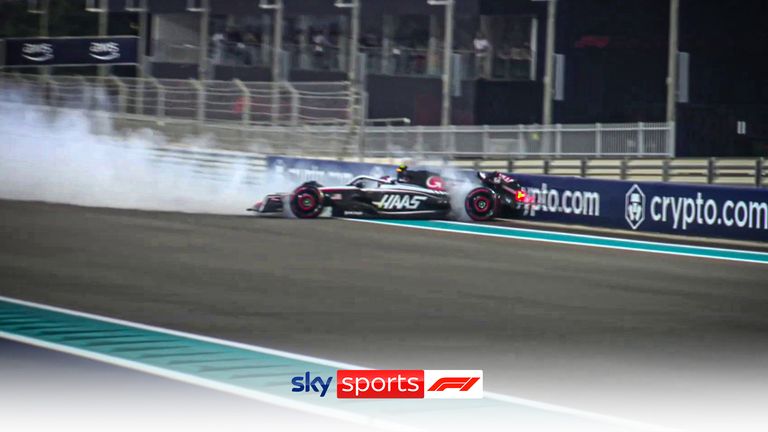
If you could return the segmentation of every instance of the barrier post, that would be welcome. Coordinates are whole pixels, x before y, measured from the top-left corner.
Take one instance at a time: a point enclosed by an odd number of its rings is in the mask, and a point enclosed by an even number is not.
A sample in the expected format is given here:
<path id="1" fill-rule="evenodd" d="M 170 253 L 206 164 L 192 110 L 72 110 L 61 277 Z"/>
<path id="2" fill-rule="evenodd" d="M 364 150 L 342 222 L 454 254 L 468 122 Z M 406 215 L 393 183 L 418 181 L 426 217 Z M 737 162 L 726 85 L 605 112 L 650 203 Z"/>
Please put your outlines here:
<path id="1" fill-rule="evenodd" d="M 156 116 L 163 118 L 165 117 L 165 90 L 163 86 L 162 86 L 157 78 L 151 77 L 150 79 L 155 86 L 157 90 L 156 111 Z"/>
<path id="2" fill-rule="evenodd" d="M 645 155 L 646 152 L 644 138 L 645 140 L 644 133 L 644 123 L 642 122 L 638 122 L 638 154 L 641 155 Z"/>
<path id="3" fill-rule="evenodd" d="M 126 86 L 117 76 L 110 74 L 108 79 L 115 83 L 118 91 L 118 109 L 120 113 L 125 114 L 127 109 L 127 95 L 126 97 L 127 90 Z"/>
<path id="4" fill-rule="evenodd" d="M 764 158 L 761 157 L 756 160 L 755 165 L 755 185 L 758 187 L 762 187 L 763 183 L 762 179 L 764 174 L 763 170 L 764 162 Z"/>
<path id="5" fill-rule="evenodd" d="M 203 122 L 205 118 L 205 99 L 204 90 L 202 82 L 198 80 L 190 79 L 190 81 L 197 92 L 197 105 L 196 118 L 199 123 Z"/>
<path id="6" fill-rule="evenodd" d="M 418 126 L 417 129 L 417 152 L 423 160 L 425 151 L 424 147 L 424 143 L 423 126 Z"/>
<path id="7" fill-rule="evenodd" d="M 602 154 L 602 142 L 601 125 L 600 123 L 596 123 L 595 128 L 595 152 L 597 156 L 601 156 Z"/>
<path id="8" fill-rule="evenodd" d="M 627 178 L 627 158 L 625 157 L 621 160 L 620 165 L 620 179 L 622 180 L 626 180 Z"/>
<path id="9" fill-rule="evenodd" d="M 242 93 L 243 101 L 243 106 L 241 116 L 241 120 L 244 126 L 248 126 L 250 122 L 251 98 L 250 92 L 248 89 L 240 79 L 233 79 L 234 83 Z"/>
<path id="10" fill-rule="evenodd" d="M 707 183 L 712 185 L 715 181 L 716 173 L 715 159 L 714 157 L 710 157 L 707 161 Z"/>

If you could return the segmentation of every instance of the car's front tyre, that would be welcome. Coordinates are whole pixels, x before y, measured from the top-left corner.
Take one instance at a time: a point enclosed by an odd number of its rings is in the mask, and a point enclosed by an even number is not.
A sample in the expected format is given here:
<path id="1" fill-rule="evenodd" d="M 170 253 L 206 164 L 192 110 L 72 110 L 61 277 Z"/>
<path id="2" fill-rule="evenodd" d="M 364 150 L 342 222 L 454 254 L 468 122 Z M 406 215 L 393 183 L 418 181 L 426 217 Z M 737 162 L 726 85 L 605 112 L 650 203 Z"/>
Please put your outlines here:
<path id="1" fill-rule="evenodd" d="M 318 217 L 322 211 L 323 207 L 323 195 L 317 187 L 309 185 L 305 185 L 296 189 L 290 197 L 290 207 L 292 212 L 297 218 L 308 219 Z"/>

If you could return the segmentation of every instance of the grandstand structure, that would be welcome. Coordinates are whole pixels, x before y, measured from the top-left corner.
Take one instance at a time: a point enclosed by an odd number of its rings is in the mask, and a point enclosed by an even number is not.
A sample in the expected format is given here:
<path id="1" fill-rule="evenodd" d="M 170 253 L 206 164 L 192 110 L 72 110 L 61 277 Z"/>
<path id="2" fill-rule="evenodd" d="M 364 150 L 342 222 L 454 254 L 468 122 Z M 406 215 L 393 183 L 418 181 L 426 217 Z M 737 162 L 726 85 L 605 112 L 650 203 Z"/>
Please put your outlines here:
<path id="1" fill-rule="evenodd" d="M 759 35 L 766 4 L 759 0 L 745 0 L 735 9 L 722 2 L 703 5 L 693 0 L 651 0 L 644 2 L 501 0 L 162 0 L 88 0 L 85 8 L 99 23 L 99 35 L 115 34 L 115 20 L 128 18 L 140 39 L 139 68 L 99 66 L 100 86 L 109 88 L 120 113 L 191 120 L 228 127 L 300 126 L 347 131 L 345 139 L 327 135 L 331 143 L 344 139 L 346 149 L 367 152 L 416 151 L 464 154 L 481 152 L 540 155 L 564 154 L 666 156 L 762 156 L 768 153 L 768 101 L 760 84 L 767 71 L 752 53 L 767 49 Z M 56 77 L 47 85 L 64 93 L 82 78 L 68 78 L 66 68 L 46 68 Z M 51 2 L 30 2 L 30 12 L 40 14 L 40 35 L 49 34 L 46 6 Z M 715 23 L 728 27 L 728 40 L 718 39 L 711 29 Z M 387 130 L 364 131 L 367 122 L 394 125 Z"/>

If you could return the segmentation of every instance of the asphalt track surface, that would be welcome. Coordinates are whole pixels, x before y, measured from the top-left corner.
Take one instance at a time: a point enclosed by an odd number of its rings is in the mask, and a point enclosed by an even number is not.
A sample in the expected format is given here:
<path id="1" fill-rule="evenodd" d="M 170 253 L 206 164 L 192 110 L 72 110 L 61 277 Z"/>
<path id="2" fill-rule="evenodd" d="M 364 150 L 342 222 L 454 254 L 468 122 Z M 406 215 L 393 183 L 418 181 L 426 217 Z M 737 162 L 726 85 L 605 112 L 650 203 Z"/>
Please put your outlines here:
<path id="1" fill-rule="evenodd" d="M 341 220 L 311 221 L 101 209 L 38 203 L 0 201 L 0 295 L 84 311 L 128 320 L 378 368 L 485 369 L 486 389 L 656 423 L 661 417 L 674 426 L 684 426 L 697 416 L 710 415 L 712 421 L 733 426 L 735 417 L 754 419 L 768 402 L 768 265 L 424 231 Z"/>

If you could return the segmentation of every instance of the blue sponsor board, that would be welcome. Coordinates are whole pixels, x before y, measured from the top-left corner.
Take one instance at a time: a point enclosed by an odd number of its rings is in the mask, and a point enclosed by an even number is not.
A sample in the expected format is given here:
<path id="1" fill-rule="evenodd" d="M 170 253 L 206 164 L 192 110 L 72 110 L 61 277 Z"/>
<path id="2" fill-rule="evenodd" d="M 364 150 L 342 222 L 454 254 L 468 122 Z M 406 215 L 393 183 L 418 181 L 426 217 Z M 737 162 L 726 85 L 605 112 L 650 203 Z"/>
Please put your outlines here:
<path id="1" fill-rule="evenodd" d="M 634 182 L 509 173 L 518 179 L 533 201 L 523 210 L 523 218 L 546 222 L 574 224 L 650 232 L 759 241 L 768 241 L 768 190 L 759 188 L 744 188 L 704 185 L 688 185 L 652 182 Z M 310 159 L 269 157 L 268 166 L 298 183 L 309 180 L 325 181 L 330 184 L 345 183 L 357 175 L 394 175 L 394 165 L 355 163 Z"/>
<path id="2" fill-rule="evenodd" d="M 747 240 L 768 241 L 768 190 L 757 188 L 742 188 L 706 185 L 688 185 L 653 182 L 634 182 L 533 175 L 515 175 L 535 201 L 524 212 L 526 218 L 561 223 L 569 223 L 622 229 L 707 237 L 717 237 Z"/>
<path id="3" fill-rule="evenodd" d="M 138 60 L 139 38 L 135 36 L 99 36 L 95 37 L 55 37 L 11 38 L 5 39 L 5 52 L 4 65 L 8 67 L 54 65 L 65 66 L 111 64 L 136 64 Z"/>

